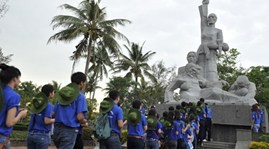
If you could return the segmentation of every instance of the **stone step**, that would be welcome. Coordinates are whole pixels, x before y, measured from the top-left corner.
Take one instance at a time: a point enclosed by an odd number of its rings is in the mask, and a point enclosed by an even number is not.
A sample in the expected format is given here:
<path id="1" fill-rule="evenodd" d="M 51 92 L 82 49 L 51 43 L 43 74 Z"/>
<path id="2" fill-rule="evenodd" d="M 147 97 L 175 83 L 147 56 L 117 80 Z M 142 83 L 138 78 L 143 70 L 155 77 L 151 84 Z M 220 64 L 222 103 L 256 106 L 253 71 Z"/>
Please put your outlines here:
<path id="1" fill-rule="evenodd" d="M 202 149 L 235 149 L 236 144 L 234 143 L 222 142 L 213 141 L 209 142 L 203 142 L 203 146 Z"/>

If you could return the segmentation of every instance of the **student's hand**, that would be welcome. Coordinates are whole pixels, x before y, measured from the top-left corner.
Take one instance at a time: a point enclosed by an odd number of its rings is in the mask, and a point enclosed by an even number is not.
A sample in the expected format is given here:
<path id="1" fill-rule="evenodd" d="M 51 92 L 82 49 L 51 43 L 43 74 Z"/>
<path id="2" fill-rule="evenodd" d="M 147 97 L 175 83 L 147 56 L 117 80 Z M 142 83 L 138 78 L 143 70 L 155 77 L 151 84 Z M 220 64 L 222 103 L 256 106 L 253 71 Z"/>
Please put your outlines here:
<path id="1" fill-rule="evenodd" d="M 19 112 L 20 116 L 21 114 L 21 119 L 22 119 L 26 118 L 28 110 L 26 109 L 21 109 Z"/>
<path id="2" fill-rule="evenodd" d="M 123 125 L 126 125 L 128 121 L 126 119 L 123 123 Z"/>
<path id="3" fill-rule="evenodd" d="M 89 125 L 87 121 L 86 123 L 80 125 L 83 127 L 87 127 Z"/>
<path id="4" fill-rule="evenodd" d="M 185 127 L 190 128 L 190 124 L 186 124 L 188 125 Z"/>

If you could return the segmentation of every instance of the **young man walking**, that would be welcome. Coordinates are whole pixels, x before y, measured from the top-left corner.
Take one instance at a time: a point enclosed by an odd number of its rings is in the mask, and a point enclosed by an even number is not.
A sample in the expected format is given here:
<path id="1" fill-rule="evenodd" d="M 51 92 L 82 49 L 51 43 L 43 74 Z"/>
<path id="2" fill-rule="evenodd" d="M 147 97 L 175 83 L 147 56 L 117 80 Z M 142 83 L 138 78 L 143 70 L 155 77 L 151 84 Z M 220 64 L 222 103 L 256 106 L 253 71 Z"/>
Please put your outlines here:
<path id="1" fill-rule="evenodd" d="M 76 139 L 78 132 L 78 127 L 83 126 L 87 124 L 87 122 L 84 116 L 84 113 L 88 111 L 87 109 L 87 105 L 85 97 L 80 91 L 84 89 L 86 81 L 86 76 L 83 72 L 78 72 L 71 75 L 71 83 L 65 87 L 60 90 L 58 95 L 57 96 L 57 101 L 54 108 L 55 118 L 55 123 L 54 134 L 53 139 L 55 144 L 58 149 L 73 149 Z"/>
<path id="2" fill-rule="evenodd" d="M 103 139 L 99 140 L 100 144 L 100 149 L 121 149 L 121 140 L 120 142 L 121 129 L 124 125 L 123 120 L 123 112 L 121 108 L 118 105 L 120 101 L 120 93 L 117 91 L 112 91 L 109 93 L 109 97 L 110 99 L 105 98 L 105 100 L 112 100 L 112 102 L 111 107 L 107 107 L 108 110 L 103 109 L 104 112 L 109 112 L 109 121 L 111 129 L 111 135 L 107 139 Z"/>
<path id="3" fill-rule="evenodd" d="M 49 145 L 51 144 L 51 140 L 50 136 L 51 126 L 54 122 L 55 121 L 52 117 L 53 106 L 52 105 L 49 100 L 53 98 L 54 96 L 54 89 L 52 85 L 48 84 L 42 87 L 41 91 L 42 92 L 37 95 L 33 99 L 28 107 L 29 111 L 32 113 L 31 116 L 30 123 L 28 129 L 27 148 L 30 149 L 48 149 Z"/>
<path id="4" fill-rule="evenodd" d="M 145 147 L 144 138 L 144 134 L 147 129 L 147 121 L 145 115 L 140 112 L 141 107 L 142 109 L 142 104 L 139 100 L 135 100 L 132 104 L 133 109 L 132 109 L 129 111 L 127 120 L 128 122 L 128 131 L 127 144 L 127 148 L 130 149 L 144 149 Z"/>

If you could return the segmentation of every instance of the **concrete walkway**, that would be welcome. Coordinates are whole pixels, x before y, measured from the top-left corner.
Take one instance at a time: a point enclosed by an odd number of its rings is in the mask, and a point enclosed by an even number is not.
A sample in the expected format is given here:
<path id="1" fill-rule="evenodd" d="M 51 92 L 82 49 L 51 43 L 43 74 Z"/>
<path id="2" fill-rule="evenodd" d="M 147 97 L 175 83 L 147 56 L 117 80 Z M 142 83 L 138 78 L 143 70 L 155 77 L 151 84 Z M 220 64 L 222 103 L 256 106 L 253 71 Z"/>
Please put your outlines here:
<path id="1" fill-rule="evenodd" d="M 27 147 L 11 147 L 11 149 L 27 149 Z M 95 146 L 97 147 L 84 147 L 84 149 L 99 149 L 99 147 Z M 50 149 L 58 149 L 54 146 L 50 147 L 48 148 Z"/>

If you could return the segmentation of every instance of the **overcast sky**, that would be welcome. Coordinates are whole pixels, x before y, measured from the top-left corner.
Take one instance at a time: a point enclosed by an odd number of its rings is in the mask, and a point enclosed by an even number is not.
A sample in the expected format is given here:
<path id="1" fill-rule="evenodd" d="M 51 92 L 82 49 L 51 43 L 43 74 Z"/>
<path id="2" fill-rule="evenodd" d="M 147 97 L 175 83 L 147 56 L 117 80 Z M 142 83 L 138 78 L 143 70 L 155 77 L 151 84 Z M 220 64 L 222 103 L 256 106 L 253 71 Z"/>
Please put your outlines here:
<path id="1" fill-rule="evenodd" d="M 11 65 L 17 66 L 22 72 L 22 81 L 26 81 L 31 80 L 35 83 L 41 85 L 56 80 L 64 85 L 69 83 L 72 65 L 69 57 L 75 49 L 76 41 L 69 43 L 51 43 L 47 45 L 48 38 L 56 32 L 52 30 L 50 23 L 53 17 L 60 14 L 65 14 L 66 12 L 58 7 L 62 4 L 66 3 L 78 6 L 80 0 L 48 0 L 44 1 L 30 0 L 9 0 L 9 10 L 5 16 L 0 21 L 0 45 L 3 49 L 5 54 L 13 54 Z M 158 53 L 150 61 L 151 64 L 162 59 L 167 66 L 182 66 L 186 64 L 186 54 L 190 51 L 196 51 L 200 43 L 200 21 L 198 7 L 203 0 L 103 0 L 101 5 L 107 9 L 108 19 L 117 18 L 122 18 L 129 19 L 133 23 L 118 29 L 132 41 L 142 43 L 146 41 L 144 49 L 155 51 Z M 209 11 L 217 14 L 218 18 L 216 27 L 223 30 L 224 37 L 224 41 L 228 43 L 231 48 L 237 48 L 241 54 L 239 58 L 240 64 L 244 67 L 263 65 L 268 65 L 269 47 L 269 18 L 268 14 L 269 10 L 269 0 L 263 0 L 256 1 L 252 0 L 246 0 L 242 1 L 236 0 L 210 0 Z M 84 71 L 85 62 L 81 60 L 76 69 L 78 71 Z M 101 87 L 105 87 L 104 82 Z M 104 98 L 100 94 L 99 98 Z"/>

